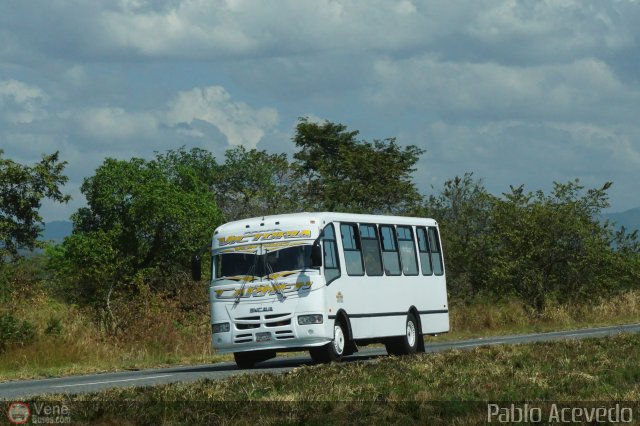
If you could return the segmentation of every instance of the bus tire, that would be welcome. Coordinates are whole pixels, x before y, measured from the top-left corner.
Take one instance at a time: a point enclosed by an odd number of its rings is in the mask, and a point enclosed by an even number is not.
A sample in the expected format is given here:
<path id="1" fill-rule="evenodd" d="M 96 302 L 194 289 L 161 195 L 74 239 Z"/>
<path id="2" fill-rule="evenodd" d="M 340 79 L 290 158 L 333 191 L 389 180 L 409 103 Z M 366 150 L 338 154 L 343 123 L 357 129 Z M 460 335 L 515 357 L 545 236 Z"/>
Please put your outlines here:
<path id="1" fill-rule="evenodd" d="M 243 352 L 238 352 L 234 353 L 234 358 L 238 367 L 241 369 L 246 369 L 253 368 L 255 364 L 275 357 L 277 352 L 270 350 L 255 350 L 257 351 Z"/>
<path id="2" fill-rule="evenodd" d="M 254 354 L 250 352 L 234 352 L 234 359 L 236 364 L 239 369 L 250 369 L 254 367 L 256 360 Z"/>
<path id="3" fill-rule="evenodd" d="M 417 353 L 419 344 L 418 340 L 421 336 L 419 326 L 414 314 L 410 312 L 407 316 L 405 330 L 405 334 L 402 336 L 389 338 L 385 342 L 386 351 L 391 355 L 411 355 Z"/>
<path id="4" fill-rule="evenodd" d="M 311 348 L 309 352 L 314 362 L 320 363 L 339 362 L 342 358 L 345 352 L 347 345 L 347 339 L 346 328 L 340 321 L 336 320 L 334 324 L 334 336 L 333 341 L 323 346 Z"/>

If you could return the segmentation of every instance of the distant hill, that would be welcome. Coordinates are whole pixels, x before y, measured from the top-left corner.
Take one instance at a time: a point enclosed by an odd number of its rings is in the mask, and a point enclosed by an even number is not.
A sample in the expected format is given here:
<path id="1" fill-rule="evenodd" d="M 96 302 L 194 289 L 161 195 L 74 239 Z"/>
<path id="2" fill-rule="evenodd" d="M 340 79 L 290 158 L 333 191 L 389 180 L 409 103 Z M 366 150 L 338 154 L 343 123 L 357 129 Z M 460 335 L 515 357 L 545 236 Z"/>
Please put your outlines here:
<path id="1" fill-rule="evenodd" d="M 623 225 L 627 231 L 640 230 L 640 207 L 637 208 L 631 209 L 623 212 L 615 213 L 604 214 L 603 218 L 615 223 L 617 229 Z"/>
<path id="2" fill-rule="evenodd" d="M 72 231 L 72 222 L 68 221 L 54 221 L 45 223 L 43 232 L 39 239 L 43 241 L 52 241 L 56 243 L 61 243 L 65 237 L 70 235 Z"/>

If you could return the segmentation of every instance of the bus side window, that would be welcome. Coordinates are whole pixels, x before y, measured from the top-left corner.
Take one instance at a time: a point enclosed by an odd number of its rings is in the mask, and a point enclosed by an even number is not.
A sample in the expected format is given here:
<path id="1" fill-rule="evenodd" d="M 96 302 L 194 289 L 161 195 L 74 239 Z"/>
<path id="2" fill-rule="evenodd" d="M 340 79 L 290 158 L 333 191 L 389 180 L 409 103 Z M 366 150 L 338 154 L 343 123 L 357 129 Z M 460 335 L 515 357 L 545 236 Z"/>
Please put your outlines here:
<path id="1" fill-rule="evenodd" d="M 349 275 L 364 275 L 363 261 L 359 237 L 357 228 L 355 224 L 341 224 L 340 229 L 347 273 Z"/>
<path id="2" fill-rule="evenodd" d="M 438 230 L 434 227 L 429 227 L 429 243 L 431 250 L 431 258 L 434 271 L 436 275 L 443 275 L 444 271 L 443 267 L 442 256 L 438 234 Z"/>
<path id="3" fill-rule="evenodd" d="M 412 228 L 407 226 L 397 226 L 397 232 L 398 242 L 402 266 L 404 275 L 418 275 L 418 269 L 415 246 L 413 235 Z"/>
<path id="4" fill-rule="evenodd" d="M 380 233 L 382 249 L 382 255 L 384 267 L 386 275 L 400 275 L 401 271 L 399 257 L 398 248 L 394 233 L 393 227 L 388 225 L 381 225 L 379 229 Z"/>
<path id="5" fill-rule="evenodd" d="M 336 279 L 340 276 L 340 267 L 335 236 L 333 224 L 329 224 L 324 228 L 322 242 L 323 240 L 324 270 L 325 278 L 327 284 Z"/>
<path id="6" fill-rule="evenodd" d="M 433 275 L 433 270 L 431 264 L 431 258 L 429 248 L 429 241 L 428 241 L 426 228 L 422 227 L 417 227 L 416 229 L 418 240 L 418 244 L 420 260 L 423 275 Z"/>
<path id="7" fill-rule="evenodd" d="M 380 247 L 377 234 L 376 225 L 360 224 L 360 234 L 362 245 L 362 251 L 364 256 L 366 273 L 370 276 L 379 276 L 383 275 Z"/>

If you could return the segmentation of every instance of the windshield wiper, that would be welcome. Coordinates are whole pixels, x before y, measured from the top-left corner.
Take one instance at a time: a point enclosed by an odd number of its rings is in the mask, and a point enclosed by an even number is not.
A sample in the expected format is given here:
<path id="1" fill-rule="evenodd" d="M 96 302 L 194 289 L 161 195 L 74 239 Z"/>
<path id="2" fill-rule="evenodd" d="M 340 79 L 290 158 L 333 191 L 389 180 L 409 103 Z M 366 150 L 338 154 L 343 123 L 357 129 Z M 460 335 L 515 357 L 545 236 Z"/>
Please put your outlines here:
<path id="1" fill-rule="evenodd" d="M 266 260 L 266 256 L 265 259 L 265 263 L 268 270 L 267 272 L 270 274 L 266 275 L 270 282 L 272 287 L 278 295 L 284 299 L 286 299 L 286 297 L 284 294 L 280 289 L 275 278 L 271 278 L 274 274 L 273 268 L 271 266 Z"/>
<path id="2" fill-rule="evenodd" d="M 247 279 L 243 279 L 243 281 L 241 287 L 238 292 L 234 303 L 239 303 L 240 299 L 244 293 L 244 290 L 248 281 Z M 255 271 L 255 261 L 250 267 L 246 275 L 247 277 L 251 277 L 251 281 L 255 281 L 254 269 Z"/>

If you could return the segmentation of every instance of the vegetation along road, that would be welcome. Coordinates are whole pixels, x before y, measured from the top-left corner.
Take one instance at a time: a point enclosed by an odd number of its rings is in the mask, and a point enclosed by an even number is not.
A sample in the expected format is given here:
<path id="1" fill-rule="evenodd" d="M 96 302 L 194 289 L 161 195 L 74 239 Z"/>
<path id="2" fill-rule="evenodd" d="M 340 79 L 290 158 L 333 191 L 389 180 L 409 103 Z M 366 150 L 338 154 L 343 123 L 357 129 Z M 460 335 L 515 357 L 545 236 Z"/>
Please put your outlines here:
<path id="1" fill-rule="evenodd" d="M 239 374 L 255 372 L 266 373 L 284 373 L 300 365 L 311 364 L 309 356 L 296 356 L 294 357 L 281 357 L 259 364 L 255 370 L 238 370 L 233 362 L 225 362 L 205 365 L 157 369 L 77 376 L 39 380 L 9 382 L 0 384 L 0 399 L 12 399 L 35 395 L 58 393 L 74 394 L 91 392 L 118 387 L 145 386 L 176 382 L 193 381 L 205 378 L 217 380 Z M 640 324 L 623 325 L 553 332 L 494 337 L 432 344 L 427 345 L 426 352 L 439 352 L 455 349 L 469 349 L 481 346 L 504 344 L 516 344 L 569 339 L 593 338 L 614 335 L 621 333 L 640 333 Z M 369 360 L 385 355 L 385 350 L 380 348 L 362 350 L 353 356 L 346 358 L 347 362 Z"/>

